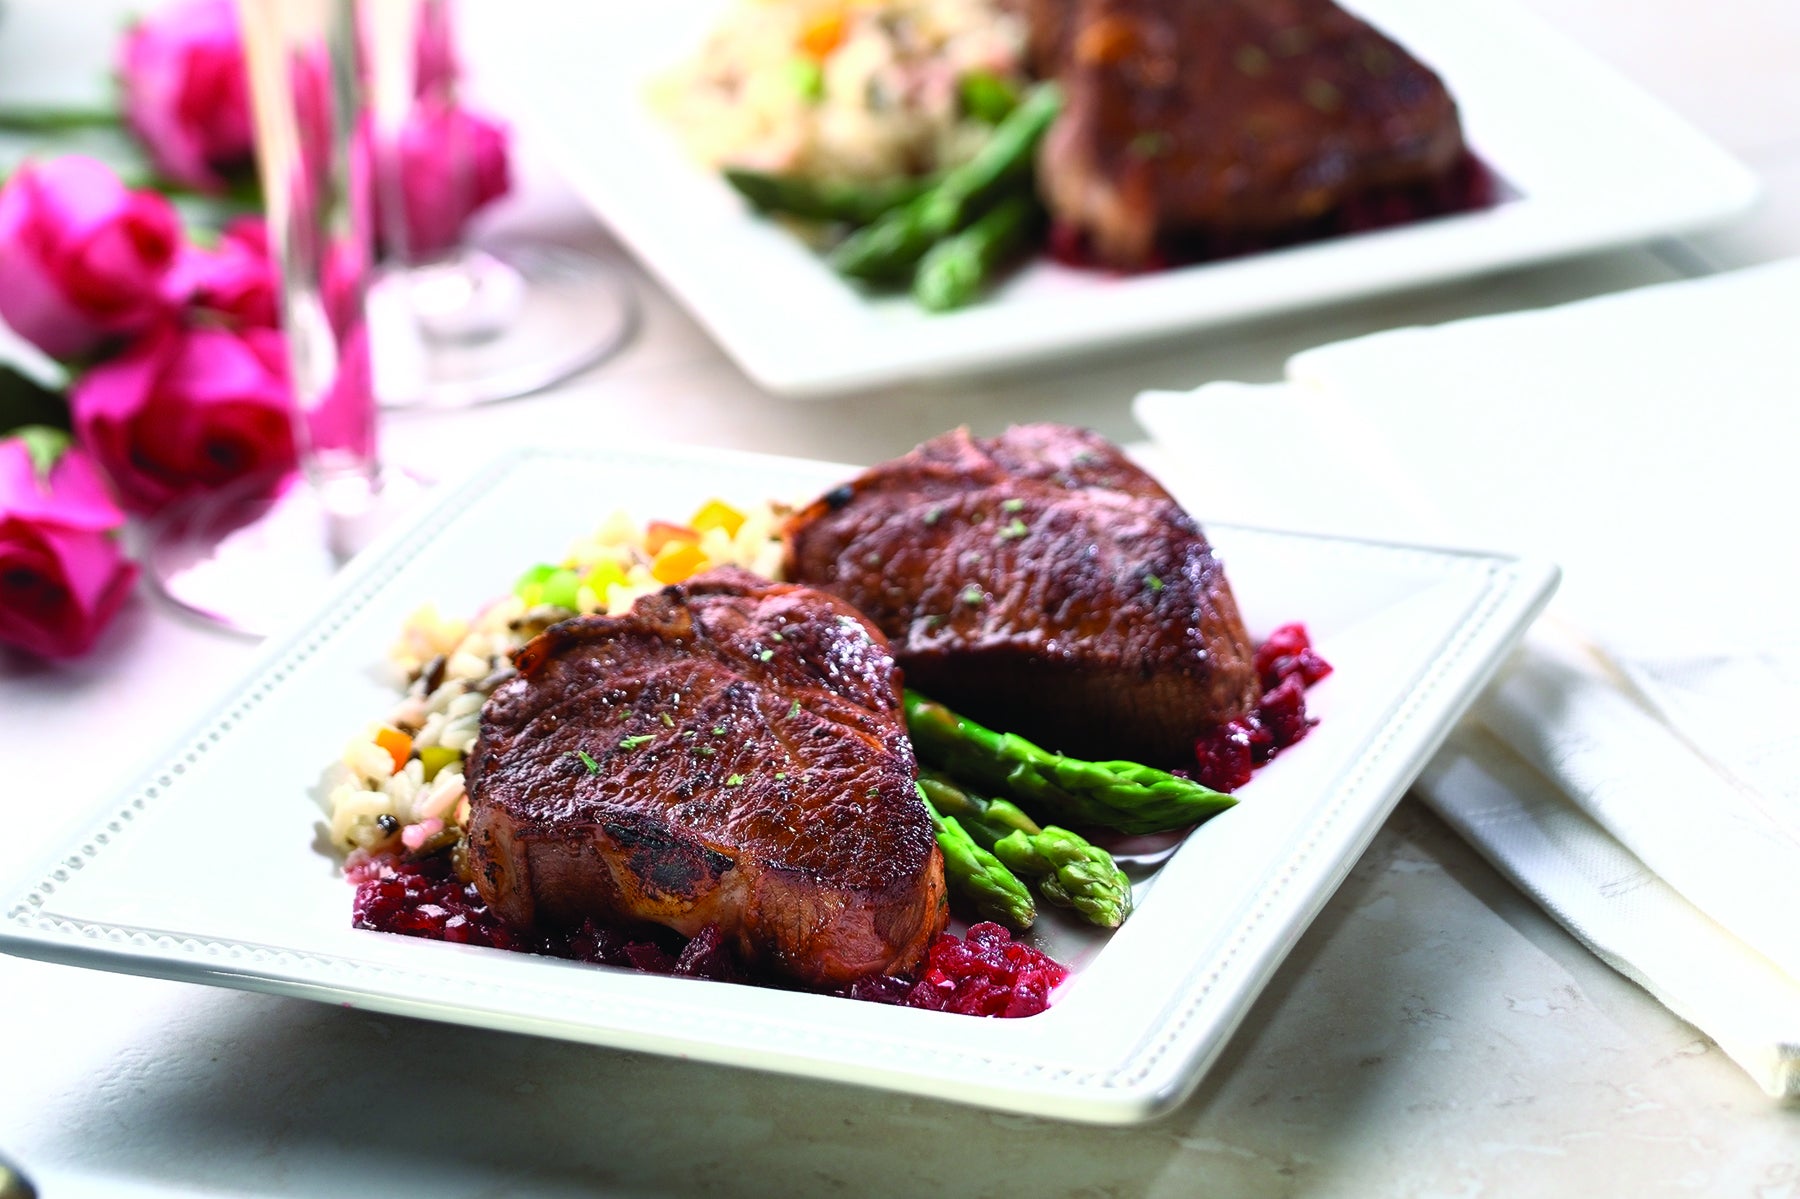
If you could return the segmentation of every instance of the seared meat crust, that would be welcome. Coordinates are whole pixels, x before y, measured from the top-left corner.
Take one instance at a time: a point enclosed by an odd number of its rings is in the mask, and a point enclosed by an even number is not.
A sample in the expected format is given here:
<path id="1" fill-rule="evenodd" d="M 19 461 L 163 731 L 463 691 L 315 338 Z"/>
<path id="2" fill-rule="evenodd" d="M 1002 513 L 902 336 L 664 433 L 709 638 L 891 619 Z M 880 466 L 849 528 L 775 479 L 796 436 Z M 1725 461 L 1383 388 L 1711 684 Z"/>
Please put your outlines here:
<path id="1" fill-rule="evenodd" d="M 1097 434 L 1057 425 L 1028 425 L 985 440 L 958 429 L 871 470 L 795 514 L 787 528 L 789 577 L 835 592 L 857 606 L 887 634 L 909 685 L 986 724 L 1023 735 L 1065 753 L 1170 764 L 1191 761 L 1195 737 L 1252 707 L 1258 696 L 1251 643 L 1221 566 L 1199 528 L 1161 486 Z"/>
<path id="2" fill-rule="evenodd" d="M 1146 265 L 1162 238 L 1271 234 L 1318 219 L 1358 196 L 1380 189 L 1428 183 L 1456 170 L 1465 152 L 1456 106 L 1438 76 L 1389 38 L 1328 0 L 1032 0 L 1028 6 L 1040 68 L 1063 84 L 1067 106 L 1039 154 L 1040 188 L 1055 218 L 1086 233 L 1100 261 L 1126 268 Z"/>
<path id="3" fill-rule="evenodd" d="M 690 936 L 715 923 L 743 960 L 803 984 L 832 987 L 874 974 L 910 972 L 947 918 L 942 864 L 932 826 L 914 791 L 915 764 L 900 708 L 899 680 L 884 638 L 846 603 L 817 591 L 723 569 L 640 600 L 627 615 L 575 618 L 547 629 L 515 655 L 519 674 L 490 696 L 468 767 L 471 861 L 480 895 L 498 914 L 521 925 L 576 926 L 584 919 L 662 924 Z"/>

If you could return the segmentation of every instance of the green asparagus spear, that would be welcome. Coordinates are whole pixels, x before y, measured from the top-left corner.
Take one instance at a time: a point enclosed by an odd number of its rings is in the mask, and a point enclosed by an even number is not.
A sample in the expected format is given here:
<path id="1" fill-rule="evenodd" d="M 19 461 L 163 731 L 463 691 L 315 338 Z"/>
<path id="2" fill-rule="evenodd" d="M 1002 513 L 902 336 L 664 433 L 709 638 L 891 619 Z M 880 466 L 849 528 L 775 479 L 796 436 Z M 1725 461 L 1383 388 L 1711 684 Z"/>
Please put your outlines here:
<path id="1" fill-rule="evenodd" d="M 898 179 L 882 183 L 860 183 L 812 180 L 801 176 L 770 173 L 728 166 L 723 172 L 725 179 L 758 210 L 815 220 L 864 225 L 919 196 L 935 182 L 932 178 Z"/>
<path id="2" fill-rule="evenodd" d="M 1035 919 L 1035 906 L 1027 889 L 994 855 L 977 844 L 957 820 L 940 814 L 921 787 L 918 792 L 931 818 L 944 859 L 946 879 L 951 888 L 969 900 L 984 918 L 997 920 L 1021 931 L 1029 928 Z"/>
<path id="3" fill-rule="evenodd" d="M 994 197 L 1030 174 L 1037 144 L 1061 108 L 1061 92 L 1053 83 L 1038 84 L 1001 123 L 970 161 L 948 171 L 938 184 L 907 204 L 892 211 L 841 242 L 831 256 L 832 265 L 843 274 L 864 279 L 890 279 L 905 276 L 935 243 L 969 224 Z"/>
<path id="4" fill-rule="evenodd" d="M 921 760 L 957 777 L 990 787 L 1065 824 L 1096 825 L 1133 833 L 1149 833 L 1194 825 L 1235 804 L 1234 798 L 1162 770 L 1126 761 L 1089 762 L 1046 751 L 1018 735 L 991 731 L 910 690 L 904 695 L 908 731 Z"/>
<path id="5" fill-rule="evenodd" d="M 918 785 L 936 810 L 959 821 L 973 840 L 991 853 L 1048 902 L 1073 909 L 1092 923 L 1108 928 L 1117 928 L 1131 911 L 1131 883 L 1108 853 L 1076 834 L 1054 826 L 1041 827 L 1015 805 L 1003 799 L 984 799 L 938 771 L 922 771 Z"/>
<path id="6" fill-rule="evenodd" d="M 1022 194 L 1005 198 L 965 229 L 938 242 L 921 260 L 913 282 L 913 296 L 927 311 L 947 311 L 968 303 L 1002 263 L 1028 242 L 1040 211 L 1034 195 Z"/>

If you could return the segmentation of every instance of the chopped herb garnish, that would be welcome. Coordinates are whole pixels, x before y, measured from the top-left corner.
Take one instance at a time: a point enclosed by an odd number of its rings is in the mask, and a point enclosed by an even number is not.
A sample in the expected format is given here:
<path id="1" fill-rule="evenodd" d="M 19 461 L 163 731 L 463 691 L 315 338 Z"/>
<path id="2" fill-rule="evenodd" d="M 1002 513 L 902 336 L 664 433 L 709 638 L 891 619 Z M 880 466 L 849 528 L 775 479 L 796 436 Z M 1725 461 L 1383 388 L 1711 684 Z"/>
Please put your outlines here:
<path id="1" fill-rule="evenodd" d="M 1025 499 L 1015 497 L 1005 500 L 1002 504 L 1003 511 L 1010 513 L 1016 512 L 1022 509 L 1025 505 Z"/>
<path id="2" fill-rule="evenodd" d="M 583 750 L 571 751 L 573 756 L 576 756 L 591 774 L 598 774 L 601 770 L 599 763 Z"/>
<path id="3" fill-rule="evenodd" d="M 1153 592 L 1160 592 L 1164 587 L 1163 581 L 1157 576 L 1153 574 L 1147 574 L 1145 577 L 1145 585 Z"/>
<path id="4" fill-rule="evenodd" d="M 925 628 L 929 631 L 937 628 L 944 622 L 944 616 L 937 614 L 930 614 L 925 619 Z"/>
<path id="5" fill-rule="evenodd" d="M 941 517 L 943 510 L 941 506 L 934 506 L 925 513 L 924 522 L 927 526 L 932 526 L 936 524 Z"/>
<path id="6" fill-rule="evenodd" d="M 624 737 L 619 744 L 621 749 L 632 750 L 655 739 L 654 735 L 647 734 Z M 590 769 L 598 769 L 589 761 Z M 584 761 L 588 761 L 587 756 L 583 754 Z"/>
<path id="7" fill-rule="evenodd" d="M 998 534 L 1000 540 L 1010 540 L 1022 538 L 1028 534 L 1029 530 L 1022 520 L 1015 516 Z"/>
<path id="8" fill-rule="evenodd" d="M 1331 113 L 1341 107 L 1343 102 L 1342 93 L 1330 82 L 1322 78 L 1309 78 L 1305 83 L 1302 90 L 1304 98 L 1308 104 L 1323 113 Z"/>
<path id="9" fill-rule="evenodd" d="M 745 777 L 741 774 L 734 774 L 729 776 L 726 781 L 726 785 L 734 787 L 743 784 Z"/>
<path id="10" fill-rule="evenodd" d="M 1248 44 L 1238 48 L 1233 55 L 1233 63 L 1239 71 L 1248 76 L 1257 77 L 1266 73 L 1270 66 L 1269 56 L 1262 48 L 1252 44 Z"/>
<path id="11" fill-rule="evenodd" d="M 713 747 L 707 745 L 703 745 L 698 747 L 696 752 L 702 756 L 713 756 L 715 752 Z"/>
<path id="12" fill-rule="evenodd" d="M 1168 151 L 1170 143 L 1168 135 L 1159 131 L 1146 131 L 1134 136 L 1128 144 L 1128 149 L 1131 154 L 1140 158 L 1157 158 Z"/>
<path id="13" fill-rule="evenodd" d="M 986 601 L 986 595 L 978 585 L 970 584 L 964 588 L 959 597 L 962 603 L 972 605 L 980 605 Z"/>
<path id="14" fill-rule="evenodd" d="M 783 771 L 775 772 L 774 778 L 778 780 L 782 780 L 788 777 L 787 772 Z"/>
<path id="15" fill-rule="evenodd" d="M 788 716 L 791 720 L 799 715 L 801 708 L 800 702 L 797 698 L 791 701 Z"/>
<path id="16" fill-rule="evenodd" d="M 667 727 L 673 728 L 675 723 L 671 715 L 667 712 L 660 714 L 660 721 Z"/>
<path id="17" fill-rule="evenodd" d="M 721 736 L 726 735 L 727 729 L 723 726 L 713 726 L 711 730 L 712 734 L 716 736 Z"/>
<path id="18" fill-rule="evenodd" d="M 758 655 L 759 660 L 765 662 L 770 661 L 773 656 L 773 651 L 769 649 L 763 649 Z"/>
<path id="19" fill-rule="evenodd" d="M 770 635 L 770 639 L 778 643 L 782 642 L 784 639 L 781 633 L 777 632 L 772 632 Z"/>

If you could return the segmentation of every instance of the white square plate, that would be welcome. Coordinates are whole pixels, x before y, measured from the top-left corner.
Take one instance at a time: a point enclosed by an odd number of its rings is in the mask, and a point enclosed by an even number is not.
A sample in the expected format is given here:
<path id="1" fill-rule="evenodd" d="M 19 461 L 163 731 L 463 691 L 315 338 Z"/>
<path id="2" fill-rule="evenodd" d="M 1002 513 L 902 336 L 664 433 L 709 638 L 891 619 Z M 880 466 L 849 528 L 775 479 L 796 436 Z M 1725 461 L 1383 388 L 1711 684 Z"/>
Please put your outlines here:
<path id="1" fill-rule="evenodd" d="M 721 180 L 694 164 L 646 102 L 647 83 L 695 50 L 726 0 L 662 0 L 656 4 L 520 2 L 463 5 L 464 36 L 497 100 L 535 136 L 542 136 L 588 202 L 751 376 L 772 392 L 808 398 L 909 380 L 966 373 L 1610 247 L 1702 225 L 1745 209 L 1756 193 L 1749 171 L 1629 83 L 1506 0 L 1353 0 L 1352 6 L 1439 72 L 1458 101 L 1470 146 L 1503 180 L 1507 199 L 1491 209 L 1182 269 L 1119 278 L 1036 260 L 983 301 L 956 313 L 929 315 L 904 296 L 874 297 L 841 279 L 795 237 L 753 213 Z"/>
<path id="2" fill-rule="evenodd" d="M 1018 1021 L 983 1020 L 816 995 L 676 978 L 352 929 L 351 889 L 317 841 L 319 775 L 352 735 L 395 700 L 378 666 L 403 620 L 424 601 L 471 614 L 532 561 L 555 559 L 617 506 L 641 518 L 686 515 L 707 498 L 805 500 L 854 473 L 846 466 L 713 452 L 518 452 L 502 458 L 353 563 L 313 619 L 271 645 L 238 689 L 92 821 L 90 834 L 5 890 L 0 950 L 54 961 L 285 994 L 383 1011 L 846 1081 L 1071 1119 L 1122 1122 L 1154 1116 L 1184 1096 L 1414 776 L 1555 586 L 1555 568 L 1511 559 L 1234 528 L 1211 529 L 1254 635 L 1300 619 L 1337 670 L 1308 695 L 1320 725 L 1240 791 L 1241 804 L 1202 827 L 1137 888 L 1138 912 L 1111 938 L 1044 916 L 1032 938 L 1074 971 L 1047 1013 Z"/>

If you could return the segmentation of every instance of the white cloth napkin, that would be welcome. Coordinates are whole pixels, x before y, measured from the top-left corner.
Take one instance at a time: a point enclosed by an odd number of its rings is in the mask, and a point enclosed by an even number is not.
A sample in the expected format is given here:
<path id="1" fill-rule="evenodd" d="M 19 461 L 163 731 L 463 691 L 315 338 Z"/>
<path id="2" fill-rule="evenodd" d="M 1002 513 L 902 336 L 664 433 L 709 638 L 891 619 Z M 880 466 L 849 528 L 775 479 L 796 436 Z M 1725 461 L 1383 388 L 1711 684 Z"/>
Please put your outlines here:
<path id="1" fill-rule="evenodd" d="M 1136 410 L 1164 467 L 1202 518 L 1507 550 L 1559 561 L 1565 581 L 1546 618 L 1420 783 L 1421 793 L 1475 845 L 1600 955 L 1710 1034 L 1773 1095 L 1800 1095 L 1800 622 L 1793 596 L 1800 568 L 1793 525 L 1800 516 L 1800 259 L 1546 310 L 1380 334 L 1303 353 L 1289 363 L 1288 382 L 1264 387 L 1225 384 L 1139 397 Z M 1190 455 L 1207 470 L 1184 474 Z"/>

